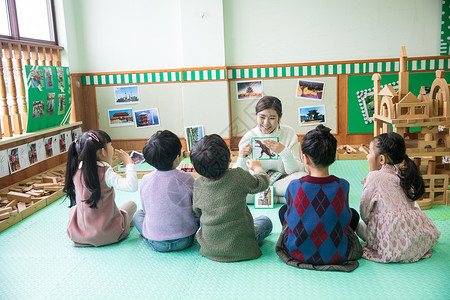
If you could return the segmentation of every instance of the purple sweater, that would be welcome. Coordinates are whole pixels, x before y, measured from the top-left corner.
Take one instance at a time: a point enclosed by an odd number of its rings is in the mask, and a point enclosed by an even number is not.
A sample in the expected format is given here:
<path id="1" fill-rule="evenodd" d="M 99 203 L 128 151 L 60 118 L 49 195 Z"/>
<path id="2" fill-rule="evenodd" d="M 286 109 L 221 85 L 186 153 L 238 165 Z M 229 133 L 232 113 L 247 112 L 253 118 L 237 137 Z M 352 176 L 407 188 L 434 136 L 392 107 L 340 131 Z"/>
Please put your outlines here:
<path id="1" fill-rule="evenodd" d="M 175 170 L 163 171 L 156 170 L 142 177 L 140 194 L 143 208 L 145 215 L 143 226 L 143 233 L 144 237 L 150 240 L 161 241 L 176 239 L 188 236 L 194 234 L 199 227 L 192 208 L 192 196 L 194 180 L 192 175 Z"/>

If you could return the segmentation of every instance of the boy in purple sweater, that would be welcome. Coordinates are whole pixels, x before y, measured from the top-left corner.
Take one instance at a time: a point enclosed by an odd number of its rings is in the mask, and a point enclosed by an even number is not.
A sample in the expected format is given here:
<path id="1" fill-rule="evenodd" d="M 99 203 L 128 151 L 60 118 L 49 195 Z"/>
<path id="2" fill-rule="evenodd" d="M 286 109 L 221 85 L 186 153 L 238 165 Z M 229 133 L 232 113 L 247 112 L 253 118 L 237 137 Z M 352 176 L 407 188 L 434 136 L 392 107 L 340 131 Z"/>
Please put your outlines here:
<path id="1" fill-rule="evenodd" d="M 143 154 L 146 161 L 157 169 L 142 178 L 140 194 L 143 209 L 137 211 L 133 219 L 136 228 L 144 238 L 149 246 L 154 250 L 160 252 L 166 252 L 182 250 L 191 246 L 199 226 L 199 220 L 195 215 L 192 208 L 192 198 L 194 179 L 190 174 L 184 173 L 176 169 L 182 159 L 181 154 L 181 142 L 175 134 L 168 130 L 156 132 L 147 142 L 143 149 Z"/>

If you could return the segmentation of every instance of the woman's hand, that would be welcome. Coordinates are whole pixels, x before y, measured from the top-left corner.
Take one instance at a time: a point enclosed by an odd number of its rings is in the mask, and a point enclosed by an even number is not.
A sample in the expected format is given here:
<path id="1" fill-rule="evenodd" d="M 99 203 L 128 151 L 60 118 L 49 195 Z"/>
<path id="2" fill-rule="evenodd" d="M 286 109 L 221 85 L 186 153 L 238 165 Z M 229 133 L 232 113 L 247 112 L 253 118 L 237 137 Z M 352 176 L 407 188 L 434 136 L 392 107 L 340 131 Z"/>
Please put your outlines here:
<path id="1" fill-rule="evenodd" d="M 256 173 L 257 172 L 262 170 L 263 171 L 261 164 L 261 162 L 257 159 L 248 159 L 246 162 L 246 164 L 249 170 L 251 170 Z"/>
<path id="2" fill-rule="evenodd" d="M 271 150 L 278 154 L 280 154 L 285 148 L 286 147 L 282 144 L 273 140 L 269 140 L 269 139 L 264 141 L 264 145 L 265 143 L 269 148 Z"/>
<path id="3" fill-rule="evenodd" d="M 133 162 L 129 154 L 124 151 L 125 150 L 119 149 L 115 149 L 116 154 L 118 155 L 119 159 L 121 159 L 125 166 L 130 163 L 134 163 Z"/>
<path id="4" fill-rule="evenodd" d="M 253 148 L 252 147 L 250 144 L 248 144 L 244 146 L 239 150 L 239 156 L 243 158 L 244 158 L 251 154 Z"/>

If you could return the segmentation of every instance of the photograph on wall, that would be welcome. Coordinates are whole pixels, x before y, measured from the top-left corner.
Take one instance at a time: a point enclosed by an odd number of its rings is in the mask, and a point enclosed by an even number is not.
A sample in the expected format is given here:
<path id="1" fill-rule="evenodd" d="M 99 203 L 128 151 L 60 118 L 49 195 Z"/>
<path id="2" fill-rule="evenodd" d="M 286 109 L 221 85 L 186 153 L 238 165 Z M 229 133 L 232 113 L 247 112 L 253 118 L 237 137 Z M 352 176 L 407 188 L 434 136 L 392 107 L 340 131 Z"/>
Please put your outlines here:
<path id="1" fill-rule="evenodd" d="M 321 124 L 325 124 L 326 122 L 326 116 L 325 105 L 321 105 L 317 106 L 301 107 L 298 108 L 299 114 L 299 125 L 302 126 L 316 125 Z"/>
<path id="2" fill-rule="evenodd" d="M 35 142 L 33 142 L 28 144 L 28 155 L 30 163 L 30 164 L 34 164 L 34 163 L 38 162 L 37 149 L 37 143 Z"/>
<path id="3" fill-rule="evenodd" d="M 14 148 L 8 149 L 7 152 L 11 174 L 21 170 L 31 165 L 30 164 L 28 157 L 27 145 L 25 144 Z"/>
<path id="4" fill-rule="evenodd" d="M 52 68 L 48 67 L 44 67 L 45 78 L 46 88 L 47 89 L 52 89 L 54 88 L 53 81 L 53 77 Z"/>
<path id="5" fill-rule="evenodd" d="M 55 93 L 48 93 L 47 96 L 47 115 L 52 115 L 54 114 L 55 104 Z"/>
<path id="6" fill-rule="evenodd" d="M 64 94 L 59 94 L 58 97 L 58 115 L 64 114 L 65 112 L 66 101 L 65 99 L 66 95 Z"/>
<path id="7" fill-rule="evenodd" d="M 53 151 L 53 138 L 51 137 L 47 137 L 45 138 L 44 139 L 45 157 L 45 158 L 49 158 L 54 156 Z"/>
<path id="8" fill-rule="evenodd" d="M 44 116 L 44 101 L 35 101 L 34 103 L 33 101 L 33 106 L 32 110 L 33 114 L 32 113 L 33 119 L 40 118 Z"/>
<path id="9" fill-rule="evenodd" d="M 3 150 L 1 151 L 0 152 L 0 177 L 3 177 L 9 175 L 9 163 L 7 150 Z"/>
<path id="10" fill-rule="evenodd" d="M 81 127 L 79 127 L 72 130 L 72 141 L 76 141 L 81 134 L 82 134 L 82 130 Z"/>
<path id="11" fill-rule="evenodd" d="M 359 104 L 364 120 L 365 124 L 373 123 L 374 107 L 375 107 L 374 100 L 374 90 L 373 88 L 374 87 L 362 90 L 356 92 Z M 390 83 L 395 90 L 398 91 L 399 87 L 399 81 L 395 82 Z M 384 86 L 380 86 L 380 90 L 384 88 L 387 85 L 382 85 Z"/>
<path id="12" fill-rule="evenodd" d="M 57 67 L 56 70 L 57 73 L 58 89 L 62 91 L 65 89 L 65 82 L 64 69 L 62 68 Z"/>
<path id="13" fill-rule="evenodd" d="M 114 95 L 115 103 L 118 104 L 136 104 L 140 103 L 139 90 L 138 86 L 122 86 L 120 87 L 114 87 Z"/>
<path id="14" fill-rule="evenodd" d="M 112 109 L 108 110 L 109 122 L 109 126 L 111 127 L 128 126 L 133 126 L 134 124 L 134 120 L 132 108 L 123 108 L 121 109 Z"/>
<path id="15" fill-rule="evenodd" d="M 271 140 L 278 142 L 280 138 L 276 137 L 255 137 L 251 138 L 251 145 L 253 149 L 252 152 L 252 158 L 262 160 L 277 160 L 278 158 L 278 154 L 270 149 L 269 148 L 265 143 L 266 141 Z"/>
<path id="16" fill-rule="evenodd" d="M 260 99 L 263 95 L 263 84 L 262 80 L 257 80 L 253 81 L 239 81 L 235 84 L 237 84 L 237 100 L 241 100 Z"/>
<path id="17" fill-rule="evenodd" d="M 159 126 L 160 124 L 158 109 L 156 108 L 153 108 L 149 109 L 142 110 L 136 111 L 134 111 L 135 122 L 136 128 L 143 128 L 148 127 Z"/>
<path id="18" fill-rule="evenodd" d="M 15 148 L 9 149 L 7 150 L 8 152 L 9 165 L 11 173 L 11 174 L 21 170 L 22 167 L 21 167 L 19 155 L 19 148 L 17 147 Z"/>
<path id="19" fill-rule="evenodd" d="M 254 195 L 254 205 L 255 209 L 262 208 L 273 208 L 274 206 L 274 197 L 273 186 L 269 186 L 265 191 L 258 193 Z"/>
<path id="20" fill-rule="evenodd" d="M 70 143 L 72 143 L 72 139 L 71 132 L 69 131 L 65 132 L 60 133 L 58 138 L 59 142 L 60 153 L 62 153 L 68 151 L 68 146 L 69 148 Z"/>
<path id="21" fill-rule="evenodd" d="M 190 152 L 195 143 L 199 141 L 200 139 L 204 137 L 204 134 L 203 125 L 198 125 L 196 126 L 191 126 L 185 127 L 185 134 L 187 149 L 188 152 Z"/>
<path id="22" fill-rule="evenodd" d="M 43 70 L 39 69 L 37 70 L 32 70 L 30 71 L 31 85 L 32 88 L 38 88 L 40 89 L 44 87 L 44 81 Z"/>
<path id="23" fill-rule="evenodd" d="M 296 97 L 296 98 L 300 98 L 312 100 L 319 100 L 319 101 L 323 100 L 324 87 L 325 83 L 323 82 L 304 80 L 299 79 L 297 84 Z"/>
<path id="24" fill-rule="evenodd" d="M 60 140 L 59 142 L 60 135 L 58 134 L 51 136 L 52 142 L 52 146 L 53 156 L 59 155 L 61 153 L 60 148 Z"/>

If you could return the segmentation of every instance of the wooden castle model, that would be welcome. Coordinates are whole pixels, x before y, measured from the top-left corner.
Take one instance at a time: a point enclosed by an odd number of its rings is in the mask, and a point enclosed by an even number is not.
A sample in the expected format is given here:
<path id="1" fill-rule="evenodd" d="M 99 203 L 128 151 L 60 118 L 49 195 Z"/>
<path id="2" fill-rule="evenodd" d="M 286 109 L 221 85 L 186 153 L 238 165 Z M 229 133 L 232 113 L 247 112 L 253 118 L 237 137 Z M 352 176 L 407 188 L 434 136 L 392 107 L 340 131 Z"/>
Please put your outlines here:
<path id="1" fill-rule="evenodd" d="M 374 87 L 374 136 L 392 131 L 402 135 L 405 139 L 408 156 L 412 158 L 420 170 L 426 185 L 424 198 L 417 201 L 422 209 L 428 209 L 437 204 L 450 205 L 450 191 L 448 187 L 450 171 L 450 164 L 444 164 L 442 158 L 450 155 L 450 137 L 449 133 L 450 123 L 450 96 L 449 85 L 445 79 L 443 70 L 436 71 L 436 78 L 433 82 L 428 96 L 423 85 L 417 97 L 409 91 L 409 74 L 407 70 L 407 61 L 406 48 L 402 47 L 400 56 L 399 87 L 397 92 L 391 85 L 387 85 L 380 91 L 381 74 L 377 73 L 373 75 Z M 411 126 L 420 131 L 411 131 Z"/>

